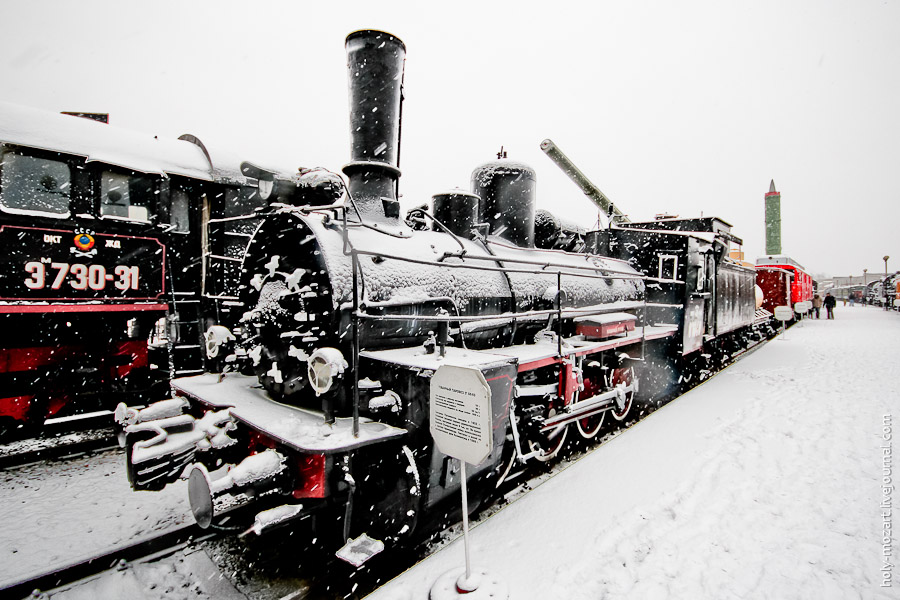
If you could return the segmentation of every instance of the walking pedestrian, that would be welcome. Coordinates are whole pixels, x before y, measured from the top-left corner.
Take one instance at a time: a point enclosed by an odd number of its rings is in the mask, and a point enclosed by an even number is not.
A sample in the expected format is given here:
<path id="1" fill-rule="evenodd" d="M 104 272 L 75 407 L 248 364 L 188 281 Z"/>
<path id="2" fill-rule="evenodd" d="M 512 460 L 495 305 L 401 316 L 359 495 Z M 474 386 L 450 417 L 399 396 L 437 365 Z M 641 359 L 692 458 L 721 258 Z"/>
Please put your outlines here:
<path id="1" fill-rule="evenodd" d="M 812 301 L 812 309 L 815 315 L 815 319 L 820 319 L 820 311 L 823 305 L 823 301 L 819 294 L 815 294 Z"/>
<path id="2" fill-rule="evenodd" d="M 834 319 L 834 315 L 833 311 L 836 304 L 836 300 L 834 296 L 830 293 L 826 293 L 823 304 L 826 309 L 827 315 L 827 319 Z"/>

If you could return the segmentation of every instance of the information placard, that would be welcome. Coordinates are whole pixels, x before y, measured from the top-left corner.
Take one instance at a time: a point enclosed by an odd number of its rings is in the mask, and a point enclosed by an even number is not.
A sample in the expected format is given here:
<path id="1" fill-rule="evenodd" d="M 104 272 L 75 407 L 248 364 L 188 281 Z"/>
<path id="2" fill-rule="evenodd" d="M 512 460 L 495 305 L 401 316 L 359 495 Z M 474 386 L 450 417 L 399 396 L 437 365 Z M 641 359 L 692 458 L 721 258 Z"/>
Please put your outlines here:
<path id="1" fill-rule="evenodd" d="M 493 441 L 492 439 L 490 389 L 481 371 L 471 368 L 448 365 L 442 365 L 435 373 L 431 380 L 430 391 L 430 432 L 438 449 L 445 454 L 474 465 L 481 463 L 490 453 Z"/>
<path id="2" fill-rule="evenodd" d="M 812 307 L 812 303 L 809 301 L 802 301 L 795 304 L 795 312 L 802 314 L 807 314 Z"/>
<path id="3" fill-rule="evenodd" d="M 774 315 L 777 320 L 783 321 L 787 321 L 793 319 L 793 311 L 790 306 L 777 306 L 774 310 Z"/>

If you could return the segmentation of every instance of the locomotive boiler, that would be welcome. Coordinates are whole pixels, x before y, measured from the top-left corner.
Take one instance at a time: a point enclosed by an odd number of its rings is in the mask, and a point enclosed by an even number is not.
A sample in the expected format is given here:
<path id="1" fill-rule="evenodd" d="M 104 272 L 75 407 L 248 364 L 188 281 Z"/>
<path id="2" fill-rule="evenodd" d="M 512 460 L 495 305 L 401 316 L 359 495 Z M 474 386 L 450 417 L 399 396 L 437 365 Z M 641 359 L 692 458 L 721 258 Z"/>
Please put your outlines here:
<path id="1" fill-rule="evenodd" d="M 206 527 L 226 517 L 257 533 L 302 518 L 333 525 L 341 541 L 363 531 L 382 540 L 402 539 L 460 487 L 458 464 L 436 448 L 429 432 L 431 381 L 445 368 L 461 369 L 482 382 L 490 397 L 491 436 L 488 458 L 467 471 L 474 490 L 488 490 L 519 464 L 553 459 L 573 429 L 586 439 L 597 435 L 608 412 L 615 421 L 628 418 L 640 387 L 634 366 L 654 345 L 676 334 L 677 324 L 648 324 L 647 285 L 659 278 L 646 276 L 625 260 L 535 246 L 535 172 L 525 165 L 501 159 L 474 169 L 470 191 L 455 190 L 434 195 L 432 211 L 417 209 L 410 217 L 428 229 L 413 229 L 401 218 L 397 192 L 404 43 L 385 32 L 359 31 L 346 38 L 351 102 L 352 161 L 343 168 L 347 180 L 323 170 L 304 170 L 289 180 L 247 163 L 242 168 L 271 202 L 242 259 L 243 282 L 239 296 L 245 312 L 237 328 L 211 327 L 209 351 L 225 372 L 174 380 L 174 398 L 139 410 L 121 404 L 116 415 L 124 427 L 130 480 L 135 490 L 157 490 L 179 478 L 187 478 L 193 514 Z M 466 423 L 460 422 L 456 434 L 465 435 Z"/>

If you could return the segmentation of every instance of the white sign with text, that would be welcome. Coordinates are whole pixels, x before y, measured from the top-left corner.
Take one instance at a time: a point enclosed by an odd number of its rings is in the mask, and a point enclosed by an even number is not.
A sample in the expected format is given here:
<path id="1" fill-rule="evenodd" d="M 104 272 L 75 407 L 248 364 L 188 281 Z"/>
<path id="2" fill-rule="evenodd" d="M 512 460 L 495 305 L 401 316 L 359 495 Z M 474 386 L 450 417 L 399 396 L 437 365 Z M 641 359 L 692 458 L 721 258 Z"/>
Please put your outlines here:
<path id="1" fill-rule="evenodd" d="M 794 312 L 790 306 L 777 306 L 774 310 L 774 315 L 777 320 L 783 321 L 787 321 L 793 319 Z"/>
<path id="2" fill-rule="evenodd" d="M 431 380 L 430 391 L 430 432 L 438 449 L 445 454 L 473 465 L 481 463 L 490 453 L 492 447 L 491 398 L 490 389 L 481 371 L 472 368 L 444 365 L 438 368 Z"/>

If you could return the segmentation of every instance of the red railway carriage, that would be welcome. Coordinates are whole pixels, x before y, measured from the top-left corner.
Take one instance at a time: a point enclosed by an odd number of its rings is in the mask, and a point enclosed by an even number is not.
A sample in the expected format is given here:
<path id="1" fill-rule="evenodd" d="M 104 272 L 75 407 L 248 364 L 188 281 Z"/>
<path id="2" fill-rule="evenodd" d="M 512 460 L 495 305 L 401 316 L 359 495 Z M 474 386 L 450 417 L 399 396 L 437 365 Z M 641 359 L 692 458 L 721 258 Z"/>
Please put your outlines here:
<path id="1" fill-rule="evenodd" d="M 790 286 L 790 307 L 799 302 L 812 300 L 814 291 L 812 278 L 802 265 L 787 256 L 779 255 L 758 258 L 756 262 L 758 272 L 765 272 L 771 269 L 778 269 L 788 272 L 792 275 Z M 760 277 L 758 273 L 757 281 L 766 296 L 769 290 L 760 283 Z M 770 283 L 775 284 L 774 277 Z M 771 288 L 775 293 L 775 288 Z"/>
<path id="2" fill-rule="evenodd" d="M 228 218 L 242 213 L 241 190 L 246 180 L 237 169 L 215 167 L 206 148 L 191 136 L 177 141 L 129 131 L 85 119 L 0 102 L 0 276 L 0 436 L 23 427 L 34 433 L 49 418 L 110 408 L 125 395 L 147 399 L 166 391 L 169 375 L 202 371 L 201 343 L 206 324 L 201 315 L 227 313 L 228 275 L 218 263 L 239 264 L 221 245 Z M 163 344 L 151 346 L 148 341 L 158 322 L 166 317 L 170 326 Z M 231 253 L 239 258 L 250 234 L 231 237 L 244 245 Z"/>
<path id="3" fill-rule="evenodd" d="M 756 283 L 763 292 L 763 301 L 760 307 L 773 314 L 776 306 L 788 306 L 792 305 L 791 300 L 793 273 L 788 270 L 776 267 L 758 266 L 756 270 Z"/>

